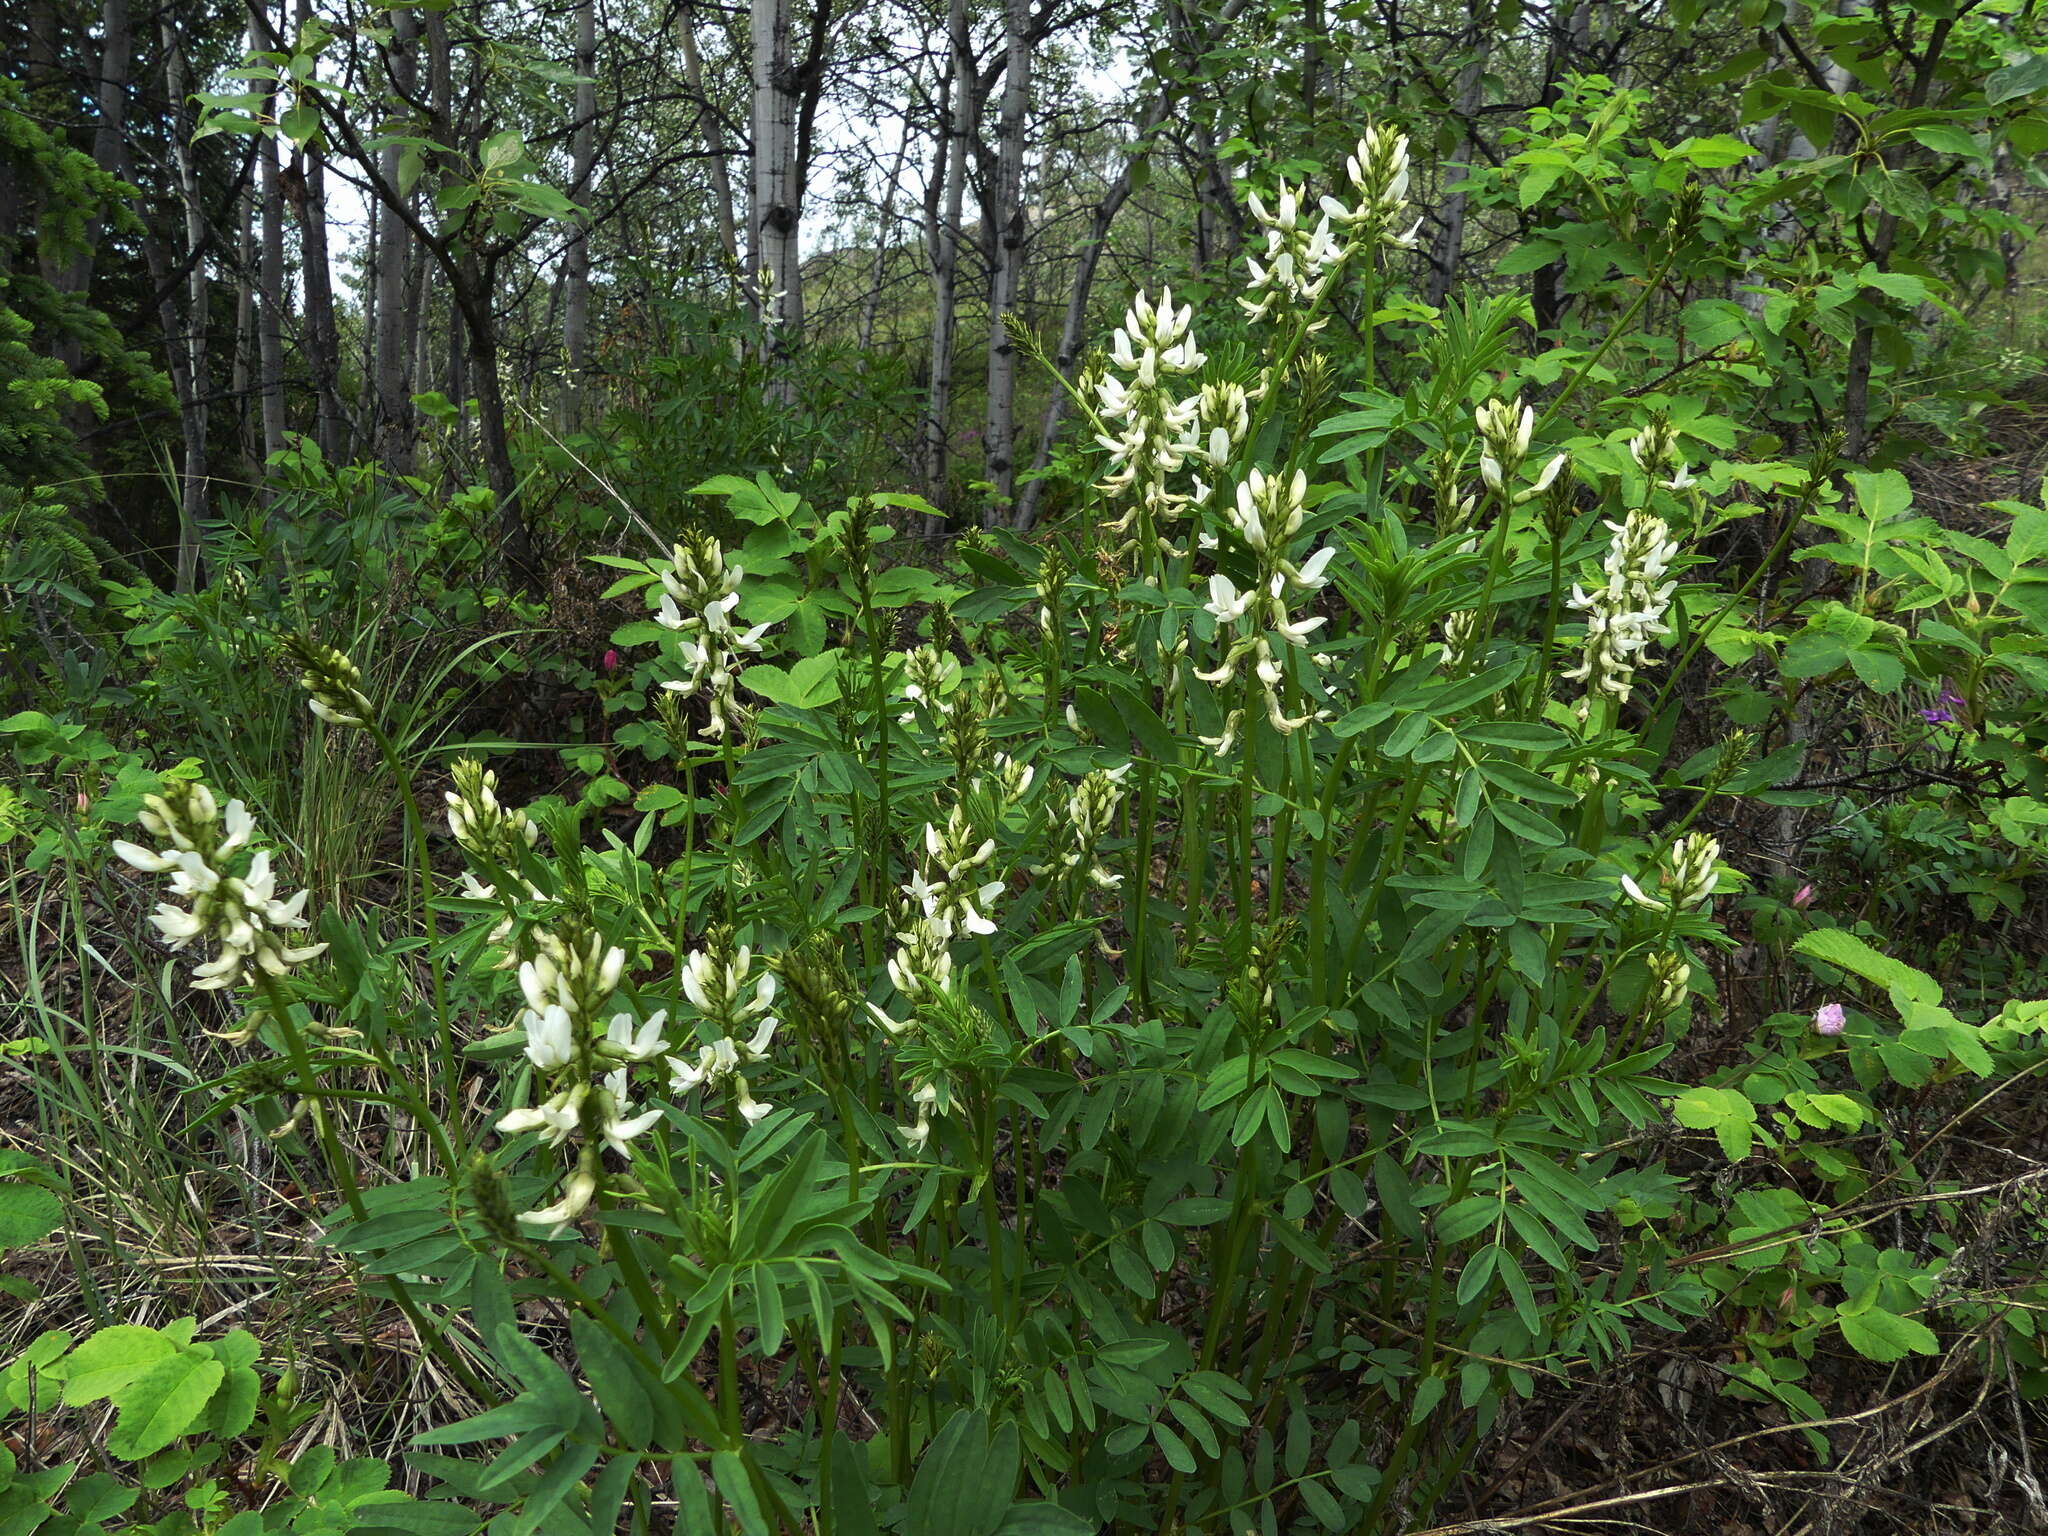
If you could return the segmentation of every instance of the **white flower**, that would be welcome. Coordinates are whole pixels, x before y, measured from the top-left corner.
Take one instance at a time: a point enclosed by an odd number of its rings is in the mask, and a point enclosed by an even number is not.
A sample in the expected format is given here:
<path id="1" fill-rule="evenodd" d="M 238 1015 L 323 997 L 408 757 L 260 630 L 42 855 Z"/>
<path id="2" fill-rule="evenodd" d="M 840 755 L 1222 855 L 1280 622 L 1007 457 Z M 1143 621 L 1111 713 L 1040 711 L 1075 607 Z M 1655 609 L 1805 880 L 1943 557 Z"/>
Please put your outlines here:
<path id="1" fill-rule="evenodd" d="M 1240 594 L 1231 580 L 1220 572 L 1210 577 L 1208 585 L 1210 600 L 1204 607 L 1223 626 L 1233 625 L 1246 614 L 1256 595 L 1253 591 Z"/>
<path id="2" fill-rule="evenodd" d="M 522 1017 L 527 1039 L 525 1053 L 534 1066 L 543 1072 L 554 1072 L 568 1065 L 574 1054 L 574 1033 L 572 1020 L 567 1010 L 556 1002 L 538 1013 L 530 1009 Z"/>
<path id="3" fill-rule="evenodd" d="M 666 1010 L 658 1010 L 637 1027 L 630 1013 L 621 1012 L 614 1015 L 609 1022 L 606 1039 L 614 1055 L 631 1062 L 649 1061 L 662 1054 L 664 1047 L 663 1031 L 666 1023 Z"/>
<path id="4" fill-rule="evenodd" d="M 559 1227 L 578 1217 L 589 1205 L 597 1192 L 597 1177 L 590 1169 L 579 1167 L 566 1182 L 561 1199 L 555 1205 L 518 1214 L 518 1221 L 539 1226 Z"/>

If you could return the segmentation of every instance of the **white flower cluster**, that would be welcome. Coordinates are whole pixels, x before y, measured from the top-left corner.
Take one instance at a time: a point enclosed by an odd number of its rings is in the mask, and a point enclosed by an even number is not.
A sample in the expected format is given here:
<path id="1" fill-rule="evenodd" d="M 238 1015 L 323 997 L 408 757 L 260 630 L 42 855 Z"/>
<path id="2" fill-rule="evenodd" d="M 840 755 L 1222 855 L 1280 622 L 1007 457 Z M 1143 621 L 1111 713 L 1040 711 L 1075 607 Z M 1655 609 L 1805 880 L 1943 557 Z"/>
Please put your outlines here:
<path id="1" fill-rule="evenodd" d="M 895 934 L 897 948 L 887 961 L 887 972 L 898 993 L 914 1006 L 950 1000 L 957 977 L 950 947 L 956 938 L 994 934 L 993 905 L 1006 889 L 1005 881 L 980 879 L 998 849 L 994 838 L 977 832 L 963 806 L 955 805 L 943 826 L 928 822 L 923 832 L 923 862 L 900 891 L 905 900 L 905 926 Z M 914 1081 L 909 1099 L 916 1111 L 914 1123 L 897 1125 L 898 1132 L 913 1151 L 922 1151 L 930 1136 L 933 1114 L 944 1114 L 949 1100 L 941 1083 L 929 1077 Z M 997 789 L 1007 806 L 1018 803 L 1036 778 L 1034 769 L 999 755 L 994 760 Z M 898 1020 L 881 1006 L 869 1001 L 868 1014 L 891 1038 L 900 1038 L 915 1028 L 915 1019 Z M 978 794 L 984 787 L 978 776 L 969 787 Z"/>
<path id="2" fill-rule="evenodd" d="M 1648 894 L 1631 876 L 1623 875 L 1620 882 L 1624 893 L 1638 905 L 1660 913 L 1677 911 L 1696 906 L 1710 899 L 1715 889 L 1721 846 L 1716 839 L 1704 833 L 1691 833 L 1681 838 L 1670 852 L 1668 868 L 1659 875 L 1659 895 Z"/>
<path id="3" fill-rule="evenodd" d="M 749 945 L 732 945 L 728 933 L 715 932 L 707 948 L 690 954 L 680 977 L 685 996 L 705 1019 L 719 1028 L 719 1039 L 700 1046 L 694 1063 L 670 1056 L 671 1087 L 680 1095 L 700 1086 L 729 1084 L 733 1106 L 749 1125 L 768 1114 L 771 1106 L 754 1099 L 742 1066 L 768 1059 L 770 1045 L 781 1020 L 772 1011 L 777 984 L 774 975 L 764 967 L 758 976 L 753 975 L 754 955 Z"/>
<path id="4" fill-rule="evenodd" d="M 1348 252 L 1333 236 L 1330 215 L 1324 211 L 1311 226 L 1302 205 L 1306 190 L 1293 188 L 1281 180 L 1270 209 L 1255 191 L 1246 196 L 1251 213 L 1265 231 L 1264 260 L 1247 254 L 1250 297 L 1237 301 L 1255 321 L 1289 309 L 1308 310 L 1317 304 Z M 1327 315 L 1313 322 L 1313 329 L 1327 323 Z"/>
<path id="5" fill-rule="evenodd" d="M 1310 636 L 1326 622 L 1321 615 L 1295 618 L 1287 605 L 1301 596 L 1313 594 L 1328 584 L 1326 571 L 1336 551 L 1327 545 L 1297 565 L 1290 557 L 1290 545 L 1305 516 L 1306 473 L 1298 470 L 1287 479 L 1253 468 L 1227 512 L 1229 524 L 1256 564 L 1255 582 L 1241 591 L 1230 577 L 1220 572 L 1209 577 L 1206 610 L 1216 619 L 1219 633 L 1230 636 L 1226 655 L 1215 669 L 1195 673 L 1201 681 L 1224 686 L 1234 681 L 1241 665 L 1250 665 L 1263 693 L 1267 716 L 1276 731 L 1288 733 L 1307 723 L 1310 715 L 1289 716 L 1282 705 L 1279 688 L 1286 674 L 1270 635 L 1292 648 L 1306 651 Z M 1243 726 L 1243 710 L 1231 710 L 1219 736 L 1199 738 L 1220 757 L 1232 750 Z"/>
<path id="6" fill-rule="evenodd" d="M 956 660 L 943 654 L 934 646 L 928 644 L 915 647 L 905 658 L 903 696 L 914 707 L 898 716 L 898 723 L 907 726 L 917 721 L 916 707 L 921 707 L 940 717 L 951 714 L 952 706 L 944 697 L 947 688 L 959 676 L 959 665 Z M 1041 626 L 1047 623 L 1041 610 Z"/>
<path id="7" fill-rule="evenodd" d="M 529 820 L 523 810 L 506 808 L 497 798 L 497 776 L 477 759 L 461 758 L 452 767 L 453 789 L 444 793 L 450 832 L 463 851 L 509 867 L 515 863 L 521 848 L 536 845 L 540 828 Z"/>
<path id="8" fill-rule="evenodd" d="M 933 1113 L 944 1114 L 946 1107 L 940 1084 L 933 1080 L 924 1080 L 915 1085 L 910 1097 L 916 1111 L 916 1119 L 911 1125 L 898 1124 L 897 1129 L 911 1151 L 921 1153 L 929 1140 Z"/>
<path id="9" fill-rule="evenodd" d="M 1666 418 L 1659 416 L 1654 418 L 1630 440 L 1629 448 L 1631 457 L 1641 471 L 1664 489 L 1676 492 L 1689 489 L 1697 482 L 1678 452 L 1675 432 Z"/>
<path id="10" fill-rule="evenodd" d="M 1349 204 L 1326 194 L 1313 223 L 1305 206 L 1307 191 L 1281 181 L 1270 207 L 1255 191 L 1246 197 L 1250 212 L 1266 233 L 1263 257 L 1247 255 L 1250 297 L 1240 298 L 1239 303 L 1255 321 L 1286 312 L 1313 310 L 1337 274 L 1356 255 L 1381 247 L 1412 249 L 1417 242 L 1420 220 L 1398 234 L 1394 228 L 1407 209 L 1409 150 L 1406 135 L 1372 127 L 1347 159 L 1346 172 L 1356 200 Z M 1328 323 L 1326 314 L 1310 323 L 1311 332 Z"/>
<path id="11" fill-rule="evenodd" d="M 1677 582 L 1665 578 L 1679 550 L 1664 521 L 1640 510 L 1631 512 L 1623 523 L 1605 522 L 1612 535 L 1604 566 L 1605 582 L 1591 593 L 1574 583 L 1568 606 L 1585 616 L 1587 630 L 1580 664 L 1561 673 L 1562 678 L 1587 681 L 1588 697 L 1603 693 L 1624 702 L 1630 697 L 1636 668 L 1648 664 L 1645 652 L 1655 638 L 1670 632 L 1664 621 Z"/>
<path id="12" fill-rule="evenodd" d="M 1192 501 L 1207 502 L 1211 488 L 1204 476 L 1218 476 L 1232 465 L 1248 435 L 1251 422 L 1251 407 L 1264 393 L 1264 384 L 1249 389 L 1239 382 L 1222 381 L 1205 384 L 1198 397 L 1197 423 L 1187 457 L 1198 468 L 1193 482 Z"/>
<path id="13" fill-rule="evenodd" d="M 1322 207 L 1335 226 L 1354 232 L 1365 241 L 1398 249 L 1414 249 L 1422 220 L 1416 219 L 1407 230 L 1396 233 L 1394 229 L 1406 212 L 1410 175 L 1409 141 L 1405 134 L 1376 126 L 1368 128 L 1353 154 L 1346 159 L 1346 173 L 1358 201 L 1349 207 L 1329 195 L 1320 200 Z"/>
<path id="14" fill-rule="evenodd" d="M 546 1082 L 546 1097 L 538 1106 L 514 1108 L 499 1119 L 496 1129 L 507 1135 L 538 1131 L 543 1145 L 553 1147 L 578 1137 L 582 1143 L 575 1166 L 553 1204 L 518 1215 L 521 1223 L 557 1229 L 583 1213 L 603 1185 L 602 1148 L 628 1155 L 630 1142 L 659 1121 L 659 1108 L 637 1111 L 629 1099 L 628 1067 L 658 1057 L 664 1049 L 665 1011 L 637 1025 L 629 1013 L 614 1013 L 601 1036 L 595 1026 L 599 1013 L 622 979 L 627 954 L 595 932 L 570 938 L 544 929 L 537 934 L 538 953 L 519 967 L 518 979 L 527 1007 L 520 1020 L 526 1037 L 525 1054 Z"/>
<path id="15" fill-rule="evenodd" d="M 1482 441 L 1481 476 L 1489 490 L 1514 505 L 1522 505 L 1545 492 L 1568 462 L 1568 455 L 1560 451 L 1547 462 L 1532 485 L 1518 490 L 1513 488 L 1531 445 L 1535 421 L 1533 409 L 1518 402 L 1494 399 L 1477 408 L 1474 418 Z"/>
<path id="16" fill-rule="evenodd" d="M 1114 371 L 1104 371 L 1094 383 L 1098 443 L 1110 454 L 1111 468 L 1098 487 L 1113 498 L 1135 492 L 1134 507 L 1110 527 L 1121 531 L 1141 507 L 1158 524 L 1172 519 L 1186 499 L 1166 491 L 1167 478 L 1180 470 L 1194 444 L 1201 417 L 1200 394 L 1176 399 L 1168 381 L 1197 372 L 1207 360 L 1191 335 L 1193 305 L 1175 307 L 1169 287 L 1155 307 L 1142 293 L 1136 295 L 1112 341 L 1110 362 Z"/>
<path id="17" fill-rule="evenodd" d="M 1078 872 L 1091 885 L 1100 890 L 1113 890 L 1121 884 L 1121 876 L 1106 867 L 1097 856 L 1100 843 L 1110 835 L 1117 811 L 1127 792 L 1123 783 L 1132 765 L 1126 762 L 1114 768 L 1091 770 L 1068 796 L 1060 839 L 1051 864 L 1035 868 L 1033 873 Z"/>
<path id="18" fill-rule="evenodd" d="M 663 595 L 655 616 L 657 624 L 679 634 L 679 648 L 688 676 L 663 682 L 662 687 L 687 699 L 703 691 L 709 700 L 710 718 L 701 735 L 722 738 L 745 723 L 735 690 L 737 675 L 747 656 L 760 654 L 768 623 L 742 630 L 732 622 L 744 569 L 728 562 L 716 541 L 700 536 L 674 547 L 669 568 L 661 572 Z"/>
<path id="19" fill-rule="evenodd" d="M 238 874 L 236 869 L 255 832 L 253 818 L 240 799 L 230 800 L 222 813 L 209 787 L 197 781 L 173 781 L 159 794 L 147 795 L 139 820 L 160 846 L 157 850 L 126 840 L 113 842 L 111 851 L 132 867 L 147 873 L 169 873 L 172 896 L 190 902 L 189 910 L 170 900 L 159 904 L 149 920 L 174 951 L 208 940 L 219 946 L 215 957 L 194 967 L 194 987 L 222 991 L 250 979 L 250 967 L 275 977 L 325 951 L 326 944 L 289 946 L 282 935 L 309 926 L 302 915 L 307 892 L 279 901 L 269 850 L 256 849 Z"/>
<path id="20" fill-rule="evenodd" d="M 1647 966 L 1650 989 L 1648 993 L 1651 1009 L 1657 1015 L 1668 1015 L 1679 1007 L 1688 998 L 1691 968 L 1681 955 L 1676 953 L 1657 953 L 1648 958 Z"/>
<path id="21" fill-rule="evenodd" d="M 944 828 L 928 823 L 923 831 L 928 873 L 915 869 L 901 892 L 921 914 L 922 925 L 947 941 L 956 936 L 987 936 L 998 930 L 985 911 L 1004 891 L 1004 881 L 975 881 L 969 877 L 992 859 L 997 845 L 991 836 L 977 842 L 962 807 L 955 806 Z"/>
<path id="22" fill-rule="evenodd" d="M 1481 616 L 1478 610 L 1464 609 L 1447 614 L 1443 622 L 1442 662 L 1444 674 L 1454 678 L 1467 676 L 1474 671 L 1487 636 L 1480 623 Z"/>
<path id="23" fill-rule="evenodd" d="M 366 726 L 374 708 L 361 687 L 361 672 L 341 650 L 304 638 L 293 639 L 291 649 L 305 668 L 299 684 L 307 692 L 309 709 L 320 719 L 339 726 L 360 728 Z"/>

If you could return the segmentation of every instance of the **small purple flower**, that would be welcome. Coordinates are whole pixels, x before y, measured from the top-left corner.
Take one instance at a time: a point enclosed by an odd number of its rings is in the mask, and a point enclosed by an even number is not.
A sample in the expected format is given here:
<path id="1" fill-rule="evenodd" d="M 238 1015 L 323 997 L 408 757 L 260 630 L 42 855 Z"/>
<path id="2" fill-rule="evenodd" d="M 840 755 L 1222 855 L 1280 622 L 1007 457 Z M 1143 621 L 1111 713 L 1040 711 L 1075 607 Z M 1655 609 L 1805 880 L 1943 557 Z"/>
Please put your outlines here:
<path id="1" fill-rule="evenodd" d="M 1839 1036 L 1845 1029 L 1845 1012 L 1843 1006 L 1837 1003 L 1828 1003 L 1821 1006 L 1814 1015 L 1814 1028 L 1817 1033 L 1824 1036 Z"/>
<path id="2" fill-rule="evenodd" d="M 616 672 L 622 663 L 617 649 L 608 649 L 603 655 L 601 663 L 604 671 L 608 674 Z"/>
<path id="3" fill-rule="evenodd" d="M 1945 682 L 1934 706 L 1917 711 L 1921 718 L 1931 724 L 1943 724 L 1954 723 L 1958 717 L 1956 711 L 1964 707 L 1966 701 L 1955 690 L 1952 685 Z"/>
<path id="4" fill-rule="evenodd" d="M 1815 897 L 1815 887 L 1810 883 L 1802 885 L 1794 894 L 1791 899 L 1791 905 L 1795 910 L 1804 911 L 1810 907 Z"/>

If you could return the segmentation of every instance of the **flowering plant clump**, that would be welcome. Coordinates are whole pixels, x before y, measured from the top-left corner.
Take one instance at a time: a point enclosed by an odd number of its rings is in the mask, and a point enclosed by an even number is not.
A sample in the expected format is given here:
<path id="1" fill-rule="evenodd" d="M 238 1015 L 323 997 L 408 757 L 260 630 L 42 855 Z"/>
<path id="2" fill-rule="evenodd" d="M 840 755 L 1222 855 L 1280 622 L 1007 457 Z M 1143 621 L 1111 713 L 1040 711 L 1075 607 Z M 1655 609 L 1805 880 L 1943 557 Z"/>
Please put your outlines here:
<path id="1" fill-rule="evenodd" d="M 323 916 L 334 947 L 292 945 L 304 900 L 280 901 L 248 813 L 193 784 L 165 787 L 120 857 L 173 880 L 156 926 L 174 945 L 215 944 L 199 985 L 251 985 L 293 1058 L 237 1085 L 315 1103 L 335 1193 L 326 1233 L 477 1408 L 435 1428 L 423 1469 L 511 1534 L 672 1519 L 678 1530 L 996 1532 L 1421 1529 L 1524 1399 L 1686 1339 L 1725 1361 L 1726 1410 L 1773 1434 L 1828 1413 L 1800 1381 L 1816 1358 L 2016 1360 L 2029 1344 L 1950 1269 L 1954 1247 L 1890 1245 L 1867 1198 L 1897 1171 L 1894 1089 L 1922 1116 L 1977 1113 L 1979 1078 L 2038 1068 L 2044 1013 L 1983 1018 L 1833 916 L 1770 837 L 1799 748 L 1694 725 L 1641 674 L 1739 676 L 1777 602 L 1685 558 L 1723 521 L 1768 510 L 1786 527 L 1841 508 L 1830 452 L 1750 468 L 1698 460 L 1710 428 L 1617 387 L 1597 351 L 1514 357 L 1518 301 L 1409 304 L 1402 264 L 1416 237 L 1407 139 L 1373 126 L 1325 196 L 1313 174 L 1248 200 L 1257 227 L 1237 297 L 1258 323 L 1253 359 L 1204 345 L 1218 308 L 1139 296 L 1075 393 L 1096 431 L 1074 519 L 1031 538 L 985 529 L 931 562 L 877 568 L 888 513 L 936 517 L 918 498 L 881 492 L 824 511 L 760 478 L 701 486 L 728 506 L 654 558 L 602 556 L 635 602 L 614 643 L 655 645 L 653 719 L 622 723 L 593 782 L 513 806 L 476 748 L 452 755 L 445 839 L 429 838 L 410 795 L 418 753 L 391 740 L 347 656 L 296 646 L 316 714 L 373 738 L 406 806 L 417 940 Z M 1737 945 L 1799 956 L 1762 1019 Z M 2038 1276 L 1999 1275 L 1998 1299 L 2048 1307 Z M 1654 244 L 1677 250 L 1698 208 L 1678 195 Z"/>

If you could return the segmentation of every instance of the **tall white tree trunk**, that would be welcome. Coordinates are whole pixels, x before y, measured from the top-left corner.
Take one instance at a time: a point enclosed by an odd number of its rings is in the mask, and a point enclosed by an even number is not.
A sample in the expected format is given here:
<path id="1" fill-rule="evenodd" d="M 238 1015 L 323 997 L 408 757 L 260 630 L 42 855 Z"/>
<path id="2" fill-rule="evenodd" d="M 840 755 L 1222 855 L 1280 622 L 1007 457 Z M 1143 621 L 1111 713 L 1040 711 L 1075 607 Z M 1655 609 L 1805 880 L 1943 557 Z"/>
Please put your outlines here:
<path id="1" fill-rule="evenodd" d="M 719 115 L 706 90 L 691 7 L 687 1 L 678 10 L 678 42 L 683 60 L 685 80 L 697 104 L 699 120 L 708 145 L 707 167 L 713 190 L 713 213 L 722 248 L 733 268 L 738 271 L 742 260 L 725 135 Z"/>
<path id="2" fill-rule="evenodd" d="M 984 430 L 985 476 L 994 488 L 983 519 L 990 526 L 1007 517 L 1016 481 L 1014 417 L 1017 353 L 1005 323 L 1014 305 L 1025 255 L 1027 220 L 1022 195 L 1030 90 L 1029 0 L 1005 0 L 1006 57 L 1004 87 L 999 112 L 996 162 L 984 212 L 989 237 L 990 277 L 987 414 Z"/>
<path id="3" fill-rule="evenodd" d="M 802 303 L 798 235 L 801 207 L 796 138 L 797 91 L 790 59 L 790 0 L 752 0 L 751 23 L 753 101 L 749 280 L 756 285 L 770 361 L 783 362 L 801 339 Z M 794 383 L 779 369 L 769 388 L 769 397 L 793 403 Z"/>

